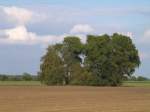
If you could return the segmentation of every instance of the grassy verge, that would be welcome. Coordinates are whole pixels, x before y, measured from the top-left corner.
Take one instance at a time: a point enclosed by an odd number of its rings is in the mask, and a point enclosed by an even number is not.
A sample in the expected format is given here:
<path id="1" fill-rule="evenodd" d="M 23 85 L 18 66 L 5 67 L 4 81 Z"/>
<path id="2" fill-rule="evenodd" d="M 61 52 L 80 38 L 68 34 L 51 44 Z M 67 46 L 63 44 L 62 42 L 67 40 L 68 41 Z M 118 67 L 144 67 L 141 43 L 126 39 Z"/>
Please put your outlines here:
<path id="1" fill-rule="evenodd" d="M 150 87 L 150 81 L 125 81 L 123 84 L 123 86 L 136 87 Z"/>
<path id="2" fill-rule="evenodd" d="M 0 81 L 0 86 L 40 86 L 43 85 L 39 82 L 41 81 Z M 124 82 L 123 83 L 123 87 L 150 87 L 150 81 L 126 81 Z"/>
<path id="3" fill-rule="evenodd" d="M 41 85 L 40 81 L 0 81 L 0 86 L 40 86 Z"/>

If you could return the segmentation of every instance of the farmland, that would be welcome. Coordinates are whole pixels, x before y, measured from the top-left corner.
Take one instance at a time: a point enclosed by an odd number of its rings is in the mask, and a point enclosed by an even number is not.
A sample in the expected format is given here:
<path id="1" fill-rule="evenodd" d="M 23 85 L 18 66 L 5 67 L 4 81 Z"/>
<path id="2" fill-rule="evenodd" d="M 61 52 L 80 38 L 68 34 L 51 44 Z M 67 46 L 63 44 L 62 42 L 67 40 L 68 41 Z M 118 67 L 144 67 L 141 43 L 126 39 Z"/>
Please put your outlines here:
<path id="1" fill-rule="evenodd" d="M 40 81 L 0 81 L 0 86 L 40 86 L 41 85 Z"/>
<path id="2" fill-rule="evenodd" d="M 125 81 L 123 84 L 123 86 L 134 87 L 150 87 L 150 81 Z"/>
<path id="3" fill-rule="evenodd" d="M 49 86 L 51 87 L 45 86 L 39 86 L 37 82 L 36 81 L 37 86 L 31 85 L 33 86 L 25 85 L 28 84 L 24 82 L 22 86 L 14 86 L 6 85 L 8 86 L 1 85 L 0 88 L 0 112 L 150 112 L 150 107 L 149 109 L 150 103 L 150 88 L 148 87 L 90 87 L 82 86 L 84 87 L 76 86 Z"/>
<path id="4" fill-rule="evenodd" d="M 40 86 L 43 85 L 39 82 L 41 81 L 0 81 L 0 86 Z M 150 87 L 150 81 L 124 81 L 122 86 L 125 87 Z"/>

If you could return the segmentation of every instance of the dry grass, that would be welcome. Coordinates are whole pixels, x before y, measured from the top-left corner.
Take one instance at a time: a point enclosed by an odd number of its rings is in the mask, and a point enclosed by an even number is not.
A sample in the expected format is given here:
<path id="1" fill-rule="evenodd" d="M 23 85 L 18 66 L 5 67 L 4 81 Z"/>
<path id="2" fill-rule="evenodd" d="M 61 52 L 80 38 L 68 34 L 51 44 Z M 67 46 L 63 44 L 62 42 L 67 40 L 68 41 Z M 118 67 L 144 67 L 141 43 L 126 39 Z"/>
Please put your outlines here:
<path id="1" fill-rule="evenodd" d="M 0 86 L 0 112 L 150 112 L 150 88 L 138 87 L 118 87 L 114 88 L 110 87 L 59 87 L 34 86 Z"/>

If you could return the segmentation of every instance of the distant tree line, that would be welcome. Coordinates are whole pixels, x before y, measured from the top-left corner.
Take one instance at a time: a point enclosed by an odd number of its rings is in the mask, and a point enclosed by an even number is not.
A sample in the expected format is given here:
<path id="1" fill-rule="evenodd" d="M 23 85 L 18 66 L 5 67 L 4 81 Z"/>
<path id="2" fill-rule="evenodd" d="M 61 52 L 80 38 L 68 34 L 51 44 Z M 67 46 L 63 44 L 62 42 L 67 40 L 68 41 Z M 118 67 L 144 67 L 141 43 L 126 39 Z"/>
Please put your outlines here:
<path id="1" fill-rule="evenodd" d="M 100 35 L 88 35 L 87 38 L 86 43 L 82 43 L 78 37 L 71 36 L 64 38 L 64 41 L 60 44 L 50 45 L 47 49 L 47 50 L 46 54 L 42 57 L 41 62 L 39 75 L 41 82 L 47 85 L 81 85 L 104 86 L 117 86 L 121 85 L 123 80 L 125 76 L 130 76 L 134 73 L 135 69 L 135 68 L 139 67 L 140 63 L 140 59 L 138 53 L 138 51 L 132 41 L 131 38 L 126 36 L 115 33 L 112 35 L 107 35 L 107 34 L 99 36 Z"/>
<path id="2" fill-rule="evenodd" d="M 39 79 L 40 78 L 36 75 L 32 75 L 28 73 L 24 73 L 21 75 L 10 75 L 4 74 L 0 74 L 0 81 L 38 81 Z"/>
<path id="3" fill-rule="evenodd" d="M 125 76 L 124 81 L 149 81 L 150 79 L 146 77 L 142 76 L 132 76 L 128 77 L 126 77 Z"/>

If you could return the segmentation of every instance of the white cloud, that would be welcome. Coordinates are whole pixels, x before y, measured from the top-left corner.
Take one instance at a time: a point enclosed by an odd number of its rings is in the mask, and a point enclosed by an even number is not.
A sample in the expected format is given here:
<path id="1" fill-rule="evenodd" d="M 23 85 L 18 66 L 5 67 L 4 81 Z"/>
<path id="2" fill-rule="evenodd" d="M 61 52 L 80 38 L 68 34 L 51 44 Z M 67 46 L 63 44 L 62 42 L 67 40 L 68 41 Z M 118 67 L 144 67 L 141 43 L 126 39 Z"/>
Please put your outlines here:
<path id="1" fill-rule="evenodd" d="M 133 33 L 131 32 L 118 32 L 118 34 L 124 35 L 130 37 L 132 40 L 133 38 Z"/>
<path id="2" fill-rule="evenodd" d="M 18 26 L 14 28 L 2 30 L 0 30 L 0 43 L 13 44 L 31 44 L 29 45 L 37 44 L 41 44 L 46 45 L 50 44 L 61 43 L 63 41 L 64 37 L 69 36 L 76 36 L 80 38 L 83 43 L 85 43 L 87 38 L 86 39 L 86 35 L 80 32 L 80 33 L 73 34 L 69 34 L 55 35 L 39 35 L 33 32 L 29 32 L 25 26 L 23 25 L 19 25 L 21 26 Z M 130 32 L 126 32 L 128 33 L 119 33 L 125 35 L 132 37 L 132 33 Z"/>
<path id="3" fill-rule="evenodd" d="M 2 19 L 6 19 L 5 21 L 7 25 L 9 21 L 11 23 L 12 23 L 16 25 L 26 25 L 28 23 L 35 23 L 39 22 L 44 21 L 49 18 L 47 16 L 43 11 L 43 13 L 41 12 L 31 10 L 26 8 L 22 8 L 14 6 L 7 6 L 9 7 L 0 6 L 0 14 L 2 15 L 0 15 Z"/>
<path id="4" fill-rule="evenodd" d="M 11 29 L 1 30 L 0 32 L 3 32 L 3 35 L 0 35 L 0 41 L 1 43 L 14 44 L 52 44 L 57 43 L 62 41 L 64 37 L 63 37 L 64 35 L 57 36 L 55 35 L 47 35 L 41 36 L 43 35 L 38 35 L 35 33 L 27 31 L 26 27 L 24 26 L 18 26 L 16 27 Z"/>
<path id="5" fill-rule="evenodd" d="M 33 32 L 29 32 L 26 27 L 25 25 L 30 22 L 35 22 L 40 20 L 42 19 L 43 21 L 46 17 L 42 15 L 37 13 L 33 13 L 33 12 L 24 8 L 14 7 L 15 6 L 9 7 L 5 7 L 1 6 L 0 9 L 2 9 L 3 12 L 8 20 L 16 24 L 14 28 L 0 30 L 0 43 L 15 44 L 42 44 L 46 44 L 50 43 L 51 44 L 55 42 L 59 42 L 60 41 L 62 37 L 61 36 L 49 35 L 40 36 Z M 35 19 L 34 21 L 32 20 Z"/>
<path id="6" fill-rule="evenodd" d="M 34 40 L 35 36 L 35 34 L 30 32 L 27 32 L 27 29 L 23 26 L 18 26 L 18 27 L 11 29 L 5 30 L 5 32 L 9 39 L 13 40 L 14 41 L 23 41 Z"/>
<path id="7" fill-rule="evenodd" d="M 72 34 L 77 33 L 89 33 L 94 32 L 94 30 L 90 25 L 86 24 L 79 24 L 75 25 L 71 30 L 70 33 L 74 33 Z"/>
<path id="8" fill-rule="evenodd" d="M 37 35 L 36 33 L 30 32 L 27 30 L 25 26 L 17 26 L 17 27 L 10 29 L 0 30 L 0 32 L 3 32 L 1 33 L 0 34 L 0 43 L 11 44 L 26 44 L 30 45 L 37 44 L 42 44 L 46 45 L 50 44 L 61 43 L 63 41 L 64 37 L 69 36 L 70 36 L 69 34 L 55 35 Z M 78 34 L 74 35 L 77 36 L 82 40 L 80 41 L 85 42 L 86 40 L 86 36 L 84 35 Z"/>
<path id="9" fill-rule="evenodd" d="M 3 43 L 30 43 L 34 42 L 36 38 L 36 34 L 32 33 L 33 32 L 28 32 L 26 28 L 23 26 L 17 26 L 17 27 L 10 29 L 1 30 L 2 33 L 3 31 L 3 35 L 0 35 L 0 42 Z"/>
<path id="10" fill-rule="evenodd" d="M 19 24 L 24 24 L 28 23 L 31 19 L 33 14 L 33 12 L 24 8 L 21 8 L 13 6 L 11 7 L 2 7 L 2 8 L 4 12 L 9 18 L 10 21 L 13 21 L 18 23 Z"/>
<path id="11" fill-rule="evenodd" d="M 7 19 L 13 23 L 15 23 L 15 27 L 7 29 L 4 29 L 0 30 L 0 43 L 11 44 L 31 44 L 29 45 L 37 44 L 41 44 L 45 45 L 49 44 L 53 44 L 62 42 L 65 36 L 69 36 L 68 34 L 56 35 L 39 35 L 33 32 L 28 31 L 26 24 L 30 22 L 34 22 L 46 19 L 46 15 L 45 15 L 41 13 L 36 13 L 30 10 L 23 8 L 13 6 L 9 7 L 6 7 L 0 6 L 1 11 L 3 11 L 4 15 Z M 89 32 L 93 30 L 89 25 L 78 25 L 74 27 L 74 31 L 77 30 L 76 33 L 81 32 L 79 33 L 85 32 Z M 80 35 L 81 36 L 81 40 L 85 42 L 85 37 Z"/>

